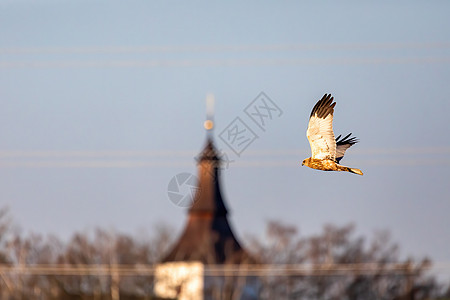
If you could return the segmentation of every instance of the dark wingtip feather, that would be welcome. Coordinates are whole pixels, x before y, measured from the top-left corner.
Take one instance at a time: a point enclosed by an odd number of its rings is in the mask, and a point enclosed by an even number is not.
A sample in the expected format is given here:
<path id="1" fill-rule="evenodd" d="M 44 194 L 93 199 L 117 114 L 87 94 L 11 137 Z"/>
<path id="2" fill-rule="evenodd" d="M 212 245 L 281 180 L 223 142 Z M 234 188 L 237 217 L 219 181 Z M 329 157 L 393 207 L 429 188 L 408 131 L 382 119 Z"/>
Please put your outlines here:
<path id="1" fill-rule="evenodd" d="M 355 137 L 349 137 L 353 134 L 351 133 L 347 134 L 349 135 L 344 136 L 346 137 L 340 139 L 341 135 L 340 135 L 335 139 L 336 141 L 336 145 L 341 145 L 348 144 L 353 145 L 359 142 L 359 141 L 360 140 Z"/>
<path id="2" fill-rule="evenodd" d="M 331 96 L 331 94 L 324 94 L 324 96 L 316 103 L 311 112 L 310 117 L 311 117 L 316 114 L 319 118 L 326 118 L 326 116 L 333 113 L 334 108 L 336 104 L 334 101 L 333 103 L 334 97 Z"/>

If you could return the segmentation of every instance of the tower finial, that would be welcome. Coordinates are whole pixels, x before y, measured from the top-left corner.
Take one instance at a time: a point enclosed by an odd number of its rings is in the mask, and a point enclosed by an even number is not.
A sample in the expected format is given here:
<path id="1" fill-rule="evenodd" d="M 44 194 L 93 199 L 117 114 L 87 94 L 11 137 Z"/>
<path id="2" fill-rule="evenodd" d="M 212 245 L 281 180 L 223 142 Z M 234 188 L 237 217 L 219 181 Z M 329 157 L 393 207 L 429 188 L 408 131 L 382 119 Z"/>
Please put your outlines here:
<path id="1" fill-rule="evenodd" d="M 214 115 L 214 95 L 212 94 L 207 94 L 206 101 L 206 121 L 204 122 L 204 126 L 207 131 L 211 131 L 213 129 L 214 125 L 213 119 Z"/>

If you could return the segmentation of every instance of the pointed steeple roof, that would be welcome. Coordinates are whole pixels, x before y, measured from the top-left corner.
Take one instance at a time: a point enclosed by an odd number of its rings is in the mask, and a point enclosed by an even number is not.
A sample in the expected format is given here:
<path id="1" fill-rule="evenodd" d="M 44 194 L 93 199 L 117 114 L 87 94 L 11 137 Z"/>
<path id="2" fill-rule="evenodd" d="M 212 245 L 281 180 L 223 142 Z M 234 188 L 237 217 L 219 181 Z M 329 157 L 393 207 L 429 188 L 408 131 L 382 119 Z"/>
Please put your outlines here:
<path id="1" fill-rule="evenodd" d="M 221 191 L 220 182 L 220 155 L 215 146 L 210 133 L 207 138 L 205 146 L 197 158 L 198 172 L 198 186 L 193 205 L 188 211 L 188 219 L 183 233 L 175 244 L 173 248 L 163 260 L 163 262 L 178 261 L 199 261 L 206 264 L 223 264 L 230 263 L 234 264 L 245 263 L 252 263 L 253 261 L 244 249 L 240 245 L 233 233 L 227 218 L 228 211 L 224 202 Z"/>
<path id="2" fill-rule="evenodd" d="M 227 216 L 227 209 L 222 198 L 219 182 L 221 158 L 219 153 L 214 145 L 212 137 L 208 136 L 204 149 L 197 158 L 198 164 L 198 180 L 199 178 L 197 193 L 194 199 L 193 204 L 189 210 L 189 214 L 204 213 L 208 213 L 216 215 Z"/>

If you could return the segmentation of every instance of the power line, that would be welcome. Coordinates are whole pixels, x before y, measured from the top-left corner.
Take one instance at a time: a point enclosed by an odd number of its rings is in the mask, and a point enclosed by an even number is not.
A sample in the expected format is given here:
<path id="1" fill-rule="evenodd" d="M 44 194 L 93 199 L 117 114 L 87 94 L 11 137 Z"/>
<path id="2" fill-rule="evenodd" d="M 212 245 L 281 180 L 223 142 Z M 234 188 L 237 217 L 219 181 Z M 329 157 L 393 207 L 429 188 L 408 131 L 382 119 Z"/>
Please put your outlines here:
<path id="1" fill-rule="evenodd" d="M 105 150 L 101 151 L 72 151 L 0 151 L 0 168 L 141 168 L 164 167 L 191 167 L 196 156 L 197 152 L 188 150 L 128 151 Z M 352 163 L 367 166 L 433 166 L 450 165 L 450 147 L 426 147 L 420 148 L 364 149 L 355 151 Z M 244 158 L 233 158 L 224 165 L 223 169 L 234 168 L 283 167 L 297 167 L 300 160 L 305 156 L 309 155 L 309 151 L 305 149 L 280 149 L 276 150 L 249 150 Z M 417 158 L 417 156 L 426 154 L 426 157 Z"/>
<path id="2" fill-rule="evenodd" d="M 22 55 L 31 54 L 113 54 L 134 54 L 159 53 L 214 52 L 261 52 L 284 51 L 295 51 L 324 50 L 328 51 L 335 50 L 394 50 L 417 49 L 446 49 L 450 48 L 450 43 L 446 42 L 420 42 L 418 43 L 333 43 L 315 44 L 311 43 L 297 44 L 264 44 L 218 45 L 168 45 L 118 46 L 88 46 L 58 47 L 0 47 L 0 54 Z"/>
<path id="3" fill-rule="evenodd" d="M 5 151 L 0 151 L 0 159 L 11 158 L 96 158 L 139 157 L 187 157 L 192 156 L 197 152 L 194 150 L 176 150 L 166 149 L 164 150 L 101 150 L 97 151 L 87 150 L 69 150 L 65 151 L 51 150 L 31 150 L 27 151 L 23 150 Z"/>
<path id="4" fill-rule="evenodd" d="M 429 56 L 425 57 L 380 57 L 358 58 L 353 57 L 323 58 L 272 58 L 267 58 L 255 59 L 251 58 L 239 59 L 164 59 L 142 60 L 75 60 L 19 61 L 0 61 L 0 68 L 5 69 L 17 69 L 30 68 L 34 69 L 51 68 L 159 68 L 172 67 L 176 68 L 181 67 L 242 67 L 265 66 L 287 66 L 310 65 L 378 65 L 385 64 L 389 65 L 430 64 L 443 64 L 450 63 L 450 56 Z"/>
<path id="5" fill-rule="evenodd" d="M 149 157 L 155 158 L 164 157 L 193 157 L 197 155 L 200 150 L 190 149 L 177 150 L 171 149 L 147 150 L 112 150 L 107 149 L 103 150 L 14 150 L 6 150 L 0 151 L 0 159 L 58 158 L 109 158 L 126 157 L 130 158 Z M 446 155 L 450 154 L 450 146 L 438 146 L 434 147 L 408 147 L 386 148 L 378 148 L 352 149 L 352 155 L 425 155 Z M 311 152 L 306 148 L 285 148 L 281 149 L 247 149 L 244 154 L 252 157 L 277 156 L 295 156 Z"/>
<path id="6" fill-rule="evenodd" d="M 393 263 L 364 263 L 342 264 L 263 264 L 254 265 L 252 264 L 230 265 L 204 265 L 204 272 L 206 276 L 327 276 L 369 275 L 413 274 L 419 271 L 450 271 L 450 262 L 440 262 L 431 264 Z M 154 276 L 159 265 L 132 265 L 110 264 L 95 264 L 91 265 L 87 264 L 67 265 L 50 264 L 24 265 L 19 264 L 15 265 L 0 264 L 0 274 L 44 275 L 63 275 L 84 276 L 88 275 L 101 276 L 110 276 L 113 272 L 121 276 Z"/>
<path id="7" fill-rule="evenodd" d="M 167 167 L 193 167 L 193 161 L 176 161 L 172 160 L 154 161 L 117 160 L 103 161 L 105 160 L 93 160 L 89 161 L 81 160 L 64 160 L 60 161 L 0 161 L 0 168 L 90 168 L 144 168 Z M 429 159 L 380 159 L 358 160 L 351 160 L 352 164 L 356 164 L 364 166 L 387 166 L 391 167 L 406 166 L 418 167 L 419 166 L 450 166 L 450 159 Z M 282 167 L 298 167 L 301 159 L 284 160 L 264 160 L 242 161 L 234 161 L 222 169 L 239 168 Z"/>

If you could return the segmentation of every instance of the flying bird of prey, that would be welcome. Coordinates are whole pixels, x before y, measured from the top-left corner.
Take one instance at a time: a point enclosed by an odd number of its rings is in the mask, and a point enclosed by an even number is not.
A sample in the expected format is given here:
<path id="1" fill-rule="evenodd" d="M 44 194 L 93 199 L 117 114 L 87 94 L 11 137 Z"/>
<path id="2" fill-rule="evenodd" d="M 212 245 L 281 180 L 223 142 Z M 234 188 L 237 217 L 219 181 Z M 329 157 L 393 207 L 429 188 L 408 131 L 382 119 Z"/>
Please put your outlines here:
<path id="1" fill-rule="evenodd" d="M 346 171 L 360 175 L 364 175 L 361 170 L 340 165 L 339 163 L 348 148 L 357 143 L 358 141 L 355 137 L 351 137 L 351 133 L 341 139 L 341 135 L 335 138 L 332 125 L 334 109 L 336 104 L 330 94 L 325 94 L 316 104 L 313 108 L 310 117 L 307 132 L 307 137 L 310 144 L 312 155 L 310 158 L 303 160 L 302 164 L 314 169 L 326 171 Z"/>

